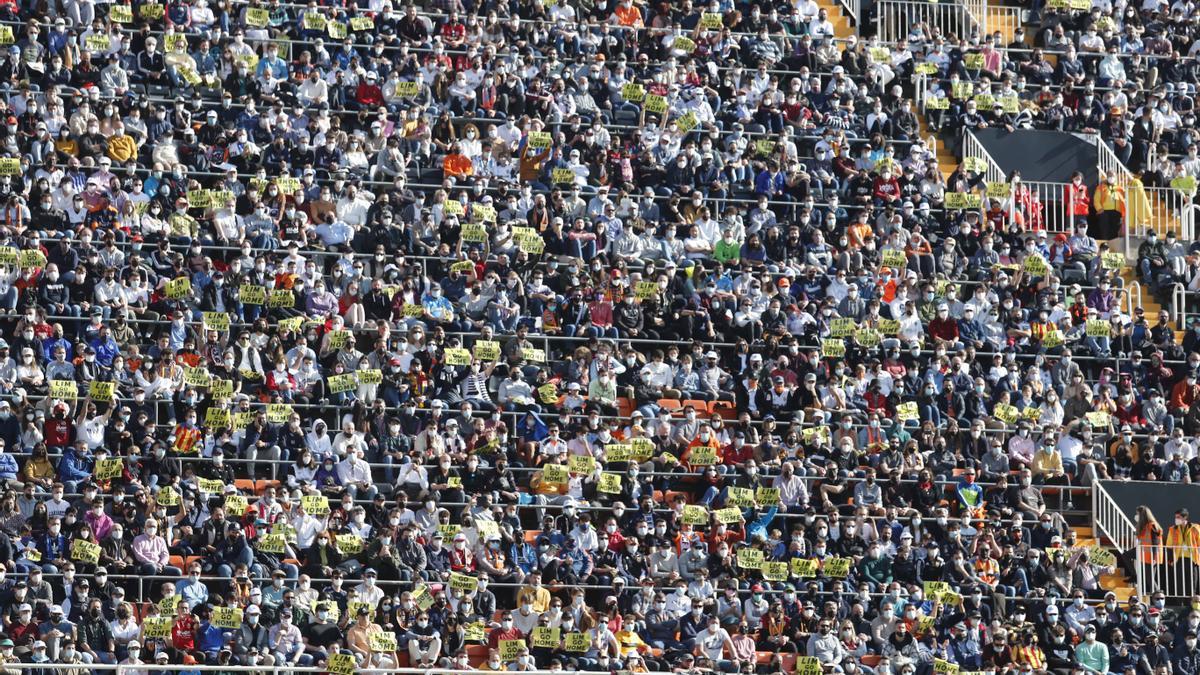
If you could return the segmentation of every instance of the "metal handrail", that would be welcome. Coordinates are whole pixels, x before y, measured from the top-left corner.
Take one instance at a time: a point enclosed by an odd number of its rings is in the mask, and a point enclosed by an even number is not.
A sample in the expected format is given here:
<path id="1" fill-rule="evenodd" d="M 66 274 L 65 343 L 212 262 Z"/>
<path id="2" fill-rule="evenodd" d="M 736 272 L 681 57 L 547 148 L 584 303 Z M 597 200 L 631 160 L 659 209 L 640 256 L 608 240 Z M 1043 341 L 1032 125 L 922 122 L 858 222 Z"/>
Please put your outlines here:
<path id="1" fill-rule="evenodd" d="M 1092 488 L 1092 524 L 1094 532 L 1108 538 L 1118 550 L 1124 551 L 1134 547 L 1137 539 L 1136 527 L 1104 487 L 1104 481 L 1094 481 Z"/>

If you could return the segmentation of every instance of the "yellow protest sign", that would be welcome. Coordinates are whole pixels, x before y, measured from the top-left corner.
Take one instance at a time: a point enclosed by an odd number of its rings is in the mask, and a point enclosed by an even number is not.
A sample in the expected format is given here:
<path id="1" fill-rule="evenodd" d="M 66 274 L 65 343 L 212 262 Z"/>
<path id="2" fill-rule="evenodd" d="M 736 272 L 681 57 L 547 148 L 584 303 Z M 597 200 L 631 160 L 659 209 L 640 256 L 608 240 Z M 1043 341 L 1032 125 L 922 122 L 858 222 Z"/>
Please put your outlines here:
<path id="1" fill-rule="evenodd" d="M 786 581 L 789 574 L 789 564 L 786 562 L 763 562 L 761 568 L 762 575 L 765 579 L 773 581 Z"/>
<path id="2" fill-rule="evenodd" d="M 75 382 L 71 380 L 50 380 L 49 385 L 49 393 L 52 398 L 68 399 L 72 400 L 76 399 L 78 395 L 77 386 Z"/>
<path id="3" fill-rule="evenodd" d="M 845 338 L 854 335 L 856 330 L 856 323 L 854 319 L 850 318 L 835 318 L 829 323 L 830 331 L 829 337 L 834 338 Z"/>
<path id="4" fill-rule="evenodd" d="M 482 340 L 475 343 L 473 347 L 473 352 L 474 356 L 482 361 L 495 361 L 499 359 L 500 353 L 500 344 L 496 341 L 490 341 Z"/>
<path id="5" fill-rule="evenodd" d="M 914 68 L 914 73 L 918 75 L 933 75 L 938 72 L 938 68 L 937 64 L 930 62 L 923 62 L 915 65 Z"/>
<path id="6" fill-rule="evenodd" d="M 265 416 L 268 423 L 281 424 L 287 422 L 293 412 L 291 404 L 276 403 L 266 405 L 265 412 Z"/>
<path id="7" fill-rule="evenodd" d="M 730 524 L 740 522 L 742 518 L 741 510 L 735 507 L 728 507 L 714 511 L 713 515 L 716 519 L 718 523 Z"/>
<path id="8" fill-rule="evenodd" d="M 258 285 L 244 284 L 239 287 L 239 298 L 243 304 L 252 305 L 261 305 L 265 302 L 267 291 L 265 287 Z"/>
<path id="9" fill-rule="evenodd" d="M 1085 418 L 1090 425 L 1094 427 L 1106 427 L 1110 424 L 1111 418 L 1110 414 L 1105 411 L 1094 411 L 1085 413 Z"/>
<path id="10" fill-rule="evenodd" d="M 1119 270 L 1125 266 L 1125 256 L 1121 253 L 1102 253 L 1102 265 L 1104 269 Z"/>
<path id="11" fill-rule="evenodd" d="M 200 491 L 215 495 L 222 494 L 224 489 L 224 483 L 219 480 L 201 478 L 197 478 L 197 486 Z"/>
<path id="12" fill-rule="evenodd" d="M 821 345 L 821 354 L 823 358 L 840 358 L 844 357 L 846 353 L 845 340 L 840 338 L 827 338 L 822 340 Z"/>
<path id="13" fill-rule="evenodd" d="M 623 99 L 632 102 L 640 102 L 644 100 L 646 93 L 643 85 L 638 83 L 627 83 L 622 86 L 621 94 Z"/>
<path id="14" fill-rule="evenodd" d="M 790 561 L 790 569 L 792 576 L 803 578 L 807 578 L 816 577 L 819 570 L 819 561 L 816 559 L 795 558 Z"/>
<path id="15" fill-rule="evenodd" d="M 36 249 L 30 250 L 22 250 L 19 257 L 18 264 L 21 269 L 36 269 L 45 266 L 47 261 L 45 254 L 41 251 Z"/>
<path id="16" fill-rule="evenodd" d="M 139 16 L 145 19 L 152 20 L 164 18 L 164 5 L 160 4 L 146 4 L 139 7 Z"/>
<path id="17" fill-rule="evenodd" d="M 1004 199 L 1009 197 L 1011 193 L 1011 183 L 1000 181 L 999 182 L 989 181 L 986 188 L 986 195 L 990 198 L 997 198 Z"/>
<path id="18" fill-rule="evenodd" d="M 171 616 L 156 616 L 154 617 L 147 617 L 142 620 L 143 637 L 148 638 L 168 638 L 171 636 L 174 620 Z"/>
<path id="19" fill-rule="evenodd" d="M 959 672 L 959 665 L 938 658 L 934 658 L 934 673 L 942 673 L 952 675 Z"/>
<path id="20" fill-rule="evenodd" d="M 595 469 L 596 463 L 595 459 L 591 456 L 579 455 L 570 455 L 568 461 L 568 469 L 571 473 L 584 474 L 589 474 Z"/>
<path id="21" fill-rule="evenodd" d="M 335 394 L 353 390 L 357 387 L 357 381 L 353 373 L 349 373 L 332 375 L 327 378 L 327 385 L 330 392 Z"/>
<path id="22" fill-rule="evenodd" d="M 568 633 L 565 637 L 565 642 L 564 647 L 567 652 L 580 653 L 588 651 L 591 642 L 589 636 L 585 633 Z"/>
<path id="23" fill-rule="evenodd" d="M 1020 415 L 1020 413 L 1016 407 L 1008 404 L 999 403 L 995 406 L 994 413 L 995 417 L 1006 424 L 1011 425 L 1015 425 Z"/>
<path id="24" fill-rule="evenodd" d="M 468 592 L 474 592 L 477 587 L 477 579 L 473 576 L 452 572 L 450 578 L 450 587 L 453 589 Z"/>
<path id="25" fill-rule="evenodd" d="M 755 493 L 755 498 L 758 503 L 764 507 L 776 504 L 780 501 L 780 488 L 764 487 L 759 486 Z"/>
<path id="26" fill-rule="evenodd" d="M 896 405 L 897 419 L 903 422 L 911 421 L 915 421 L 919 419 L 919 410 L 916 402 L 910 401 Z"/>
<path id="27" fill-rule="evenodd" d="M 232 518 L 240 518 L 246 512 L 249 507 L 248 501 L 246 497 L 239 495 L 231 495 L 224 497 L 224 507 L 228 516 Z"/>
<path id="28" fill-rule="evenodd" d="M 697 505 L 686 505 L 683 507 L 682 520 L 683 524 L 698 525 L 707 525 L 709 518 L 708 512 L 703 506 Z"/>
<path id="29" fill-rule="evenodd" d="M 709 446 L 696 446 L 691 449 L 687 462 L 693 466 L 704 466 L 716 464 L 717 458 L 715 449 Z"/>
<path id="30" fill-rule="evenodd" d="M 112 399 L 115 393 L 115 383 L 110 381 L 103 381 L 93 380 L 89 385 L 89 394 L 94 400 L 103 401 L 108 401 Z"/>
<path id="31" fill-rule="evenodd" d="M 645 111 L 662 114 L 666 112 L 668 108 L 666 100 L 663 96 L 650 94 L 646 96 L 644 104 Z"/>
<path id="32" fill-rule="evenodd" d="M 755 494 L 751 489 L 734 486 L 728 486 L 725 501 L 728 504 L 745 508 L 753 507 L 755 503 Z"/>
<path id="33" fill-rule="evenodd" d="M 328 21 L 326 25 L 326 31 L 330 38 L 337 40 L 341 40 L 346 38 L 348 31 L 346 24 L 336 21 Z"/>
<path id="34" fill-rule="evenodd" d="M 243 610 L 239 607 L 214 607 L 211 612 L 211 624 L 220 628 L 225 628 L 236 629 L 241 627 Z"/>
<path id="35" fill-rule="evenodd" d="M 328 499 L 325 495 L 306 495 L 301 497 L 301 504 L 307 514 L 316 516 L 327 515 L 330 513 L 330 507 Z"/>
<path id="36" fill-rule="evenodd" d="M 528 144 L 530 148 L 539 149 L 549 148 L 552 144 L 552 135 L 548 132 L 530 132 L 528 136 Z"/>
<path id="37" fill-rule="evenodd" d="M 183 380 L 186 385 L 194 387 L 207 387 L 211 381 L 211 375 L 206 368 L 201 366 L 193 368 L 183 368 Z"/>
<path id="38" fill-rule="evenodd" d="M 707 29 L 720 29 L 723 25 L 723 15 L 719 13 L 706 12 L 701 15 L 700 26 Z"/>
<path id="39" fill-rule="evenodd" d="M 70 549 L 70 556 L 72 560 L 94 564 L 98 563 L 101 549 L 99 545 L 82 539 L 76 539 L 72 541 Z"/>
<path id="40" fill-rule="evenodd" d="M 551 484 L 565 484 L 569 481 L 568 469 L 565 465 L 553 463 L 543 464 L 542 471 L 542 478 L 543 482 Z"/>
<path id="41" fill-rule="evenodd" d="M 203 312 L 202 319 L 205 330 L 217 331 L 219 332 L 228 331 L 230 327 L 230 317 L 228 313 L 222 312 Z"/>
<path id="42" fill-rule="evenodd" d="M 837 557 L 824 559 L 824 564 L 823 571 L 826 576 L 834 578 L 843 578 L 847 576 L 852 562 L 851 558 Z"/>
<path id="43" fill-rule="evenodd" d="M 245 21 L 248 26 L 258 28 L 266 27 L 269 22 L 269 12 L 264 8 L 247 8 L 245 14 Z"/>
<path id="44" fill-rule="evenodd" d="M 355 555 L 362 552 L 364 545 L 364 541 L 361 537 L 351 534 L 338 534 L 336 537 L 336 546 L 341 553 L 348 555 Z"/>
<path id="45" fill-rule="evenodd" d="M 369 633 L 368 638 L 369 642 L 369 646 L 372 651 L 386 653 L 398 651 L 398 641 L 395 633 L 386 631 L 377 631 Z"/>
<path id="46" fill-rule="evenodd" d="M 233 383 L 231 379 L 210 379 L 209 386 L 209 393 L 212 398 L 217 399 L 227 399 L 233 396 Z"/>
<path id="47" fill-rule="evenodd" d="M 106 480 L 122 477 L 124 470 L 124 458 L 116 457 L 97 460 L 94 471 L 94 477 L 100 480 Z"/>
<path id="48" fill-rule="evenodd" d="M 370 17 L 354 17 L 349 20 L 349 26 L 351 30 L 355 32 L 368 31 L 372 30 L 374 27 L 374 23 Z"/>
<path id="49" fill-rule="evenodd" d="M 295 306 L 295 297 L 292 291 L 288 289 L 275 289 L 269 292 L 266 305 L 270 308 L 291 308 Z"/>
<path id="50" fill-rule="evenodd" d="M 168 282 L 165 289 L 166 297 L 170 299 L 180 299 L 185 298 L 191 293 L 191 283 L 189 277 L 178 277 Z"/>
<path id="51" fill-rule="evenodd" d="M 327 665 L 329 672 L 339 675 L 353 675 L 357 664 L 354 656 L 350 654 L 335 653 L 330 655 L 327 660 Z"/>
<path id="52" fill-rule="evenodd" d="M 802 656 L 797 658 L 795 671 L 796 675 L 822 675 L 823 669 L 818 658 L 814 656 Z"/>
<path id="53" fill-rule="evenodd" d="M 109 5 L 108 19 L 115 23 L 131 23 L 133 19 L 132 7 L 128 5 L 116 4 Z"/>
<path id="54" fill-rule="evenodd" d="M 1086 321 L 1085 332 L 1088 337 L 1097 337 L 1106 338 L 1111 337 L 1111 326 L 1108 321 L 1101 319 L 1090 319 Z"/>
<path id="55" fill-rule="evenodd" d="M 543 349 L 533 348 L 522 348 L 521 355 L 524 360 L 537 363 L 543 363 L 546 359 L 545 352 Z"/>
<path id="56" fill-rule="evenodd" d="M 982 202 L 980 195 L 972 193 L 953 192 L 949 192 L 944 194 L 944 204 L 945 208 L 953 210 L 976 209 L 980 207 Z"/>
<path id="57" fill-rule="evenodd" d="M 483 642 L 486 638 L 486 626 L 481 622 L 474 622 L 465 626 L 464 639 L 465 642 Z"/>
<path id="58" fill-rule="evenodd" d="M 881 261 L 883 265 L 894 268 L 905 268 L 908 262 L 907 255 L 902 249 L 888 248 L 881 251 Z"/>
<path id="59" fill-rule="evenodd" d="M 553 649 L 558 647 L 560 642 L 561 629 L 542 626 L 538 626 L 533 629 L 531 635 L 531 646 L 539 648 L 549 648 Z"/>
<path id="60" fill-rule="evenodd" d="M 764 555 L 762 550 L 751 548 L 743 548 L 737 551 L 737 563 L 740 568 L 756 570 L 761 569 L 764 562 Z"/>
<path id="61" fill-rule="evenodd" d="M 620 494 L 622 487 L 622 479 L 620 474 L 606 472 L 601 474 L 599 484 L 597 489 L 601 492 L 612 494 Z"/>
<path id="62" fill-rule="evenodd" d="M 686 54 L 690 54 L 695 50 L 696 46 L 695 42 L 689 38 L 682 36 L 677 36 L 671 45 L 673 49 L 677 49 Z"/>
<path id="63" fill-rule="evenodd" d="M 1048 266 L 1044 258 L 1038 254 L 1030 254 L 1025 257 L 1023 261 L 1023 267 L 1024 271 L 1032 276 L 1045 276 L 1048 270 Z"/>
<path id="64" fill-rule="evenodd" d="M 502 660 L 509 661 L 516 659 L 520 654 L 522 650 L 526 649 L 526 644 L 524 640 L 500 640 L 498 644 L 500 655 Z"/>
<path id="65" fill-rule="evenodd" d="M 470 366 L 472 359 L 471 352 L 464 348 L 446 348 L 444 352 L 445 363 L 452 366 Z"/>
<path id="66" fill-rule="evenodd" d="M 360 384 L 367 385 L 376 385 L 382 383 L 382 371 L 379 369 L 363 369 L 358 371 L 357 372 L 358 380 Z"/>

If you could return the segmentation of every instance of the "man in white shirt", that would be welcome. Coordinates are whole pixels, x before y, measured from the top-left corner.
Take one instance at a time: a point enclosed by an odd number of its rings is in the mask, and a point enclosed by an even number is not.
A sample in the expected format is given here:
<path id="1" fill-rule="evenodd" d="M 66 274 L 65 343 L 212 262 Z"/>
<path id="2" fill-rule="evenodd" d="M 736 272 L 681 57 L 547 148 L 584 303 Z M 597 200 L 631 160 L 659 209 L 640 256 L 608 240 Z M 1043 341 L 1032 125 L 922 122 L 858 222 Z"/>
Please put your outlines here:
<path id="1" fill-rule="evenodd" d="M 357 498 L 361 494 L 372 500 L 379 489 L 374 485 L 371 475 L 370 468 L 363 458 L 364 452 L 360 447 L 353 450 L 348 449 L 345 459 L 338 463 L 337 470 L 339 480 L 352 498 Z"/>

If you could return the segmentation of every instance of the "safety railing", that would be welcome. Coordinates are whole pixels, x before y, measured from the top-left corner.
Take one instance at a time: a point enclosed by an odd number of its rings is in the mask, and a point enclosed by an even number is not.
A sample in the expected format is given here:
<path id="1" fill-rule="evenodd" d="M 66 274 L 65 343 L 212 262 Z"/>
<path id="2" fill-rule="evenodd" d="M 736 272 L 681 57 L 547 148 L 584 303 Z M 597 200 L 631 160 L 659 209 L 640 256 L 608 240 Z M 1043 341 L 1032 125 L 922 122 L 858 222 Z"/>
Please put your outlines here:
<path id="1" fill-rule="evenodd" d="M 1097 481 L 1093 484 L 1092 497 L 1092 524 L 1093 530 L 1101 540 L 1107 538 L 1119 551 L 1126 551 L 1134 547 L 1137 541 L 1137 533 L 1134 524 L 1108 492 L 1105 487 L 1105 481 Z"/>
<path id="2" fill-rule="evenodd" d="M 1053 233 L 1071 233 L 1073 219 L 1069 200 L 1066 198 L 1068 183 L 1044 181 L 1026 181 L 1022 180 L 1015 189 L 1009 205 L 1010 219 L 1015 218 L 1018 213 L 1030 229 L 1043 230 Z"/>
<path id="3" fill-rule="evenodd" d="M 1180 229 L 1179 236 L 1181 241 L 1194 241 L 1196 234 L 1196 218 L 1197 212 L 1200 212 L 1200 206 L 1193 202 L 1188 198 L 1180 220 Z"/>
<path id="4" fill-rule="evenodd" d="M 1200 548 L 1178 545 L 1155 545 L 1138 542 L 1133 549 L 1136 583 L 1136 588 L 1140 596 L 1144 597 L 1160 591 L 1169 598 L 1179 598 L 1190 597 L 1200 590 Z M 1167 541 L 1171 540 L 1169 534 L 1165 534 Z"/>
<path id="5" fill-rule="evenodd" d="M 1136 278 L 1126 283 L 1124 290 L 1125 311 L 1128 316 L 1133 316 L 1135 308 L 1142 308 L 1142 288 L 1140 282 Z"/>
<path id="6" fill-rule="evenodd" d="M 1185 330 L 1188 324 L 1189 306 L 1188 297 L 1190 292 L 1183 283 L 1175 283 L 1172 288 L 1172 299 L 1171 303 L 1172 315 L 1176 323 L 1177 328 Z"/>
<path id="7" fill-rule="evenodd" d="M 998 6 L 994 4 L 989 4 L 984 11 L 982 19 L 984 29 L 987 34 L 1001 33 L 1002 39 L 1000 46 L 1009 44 L 1016 32 L 1022 25 L 1021 15 L 1022 9 L 1017 7 Z"/>
<path id="8" fill-rule="evenodd" d="M 1164 237 L 1168 231 L 1180 232 L 1190 200 L 1185 194 L 1171 187 L 1146 187 L 1138 188 L 1127 183 L 1125 187 L 1126 197 L 1126 233 L 1134 237 L 1145 237 L 1149 231 L 1156 232 L 1160 237 Z M 1136 194 L 1139 189 L 1144 192 L 1144 196 Z"/>
<path id="9" fill-rule="evenodd" d="M 1089 136 L 1098 151 L 1097 167 L 1100 173 L 1106 176 L 1115 176 L 1121 185 L 1127 184 L 1133 177 L 1126 167 L 1098 134 L 1094 134 Z"/>
<path id="10" fill-rule="evenodd" d="M 984 180 L 988 182 L 1003 182 L 1006 178 L 1004 172 L 998 163 L 990 154 L 985 147 L 970 130 L 964 130 L 961 152 L 963 158 L 972 157 L 982 159 L 987 165 L 983 172 Z"/>
<path id="11" fill-rule="evenodd" d="M 876 34 L 884 43 L 893 43 L 906 37 L 914 25 L 923 24 L 945 35 L 966 36 L 973 30 L 986 31 L 987 0 L 967 0 L 956 3 L 933 3 L 908 0 L 884 0 L 876 4 Z"/>

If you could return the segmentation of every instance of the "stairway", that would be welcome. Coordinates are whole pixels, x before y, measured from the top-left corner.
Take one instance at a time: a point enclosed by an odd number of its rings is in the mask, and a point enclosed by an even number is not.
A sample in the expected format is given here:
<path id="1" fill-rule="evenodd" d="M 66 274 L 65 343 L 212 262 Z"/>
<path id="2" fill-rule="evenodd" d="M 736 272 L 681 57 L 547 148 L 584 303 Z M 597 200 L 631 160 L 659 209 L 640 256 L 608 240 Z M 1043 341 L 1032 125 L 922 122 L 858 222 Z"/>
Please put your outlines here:
<path id="1" fill-rule="evenodd" d="M 833 26 L 836 38 L 845 38 L 856 33 L 851 23 L 851 19 L 840 3 L 836 0 L 816 0 L 819 8 L 825 9 L 829 20 Z"/>

